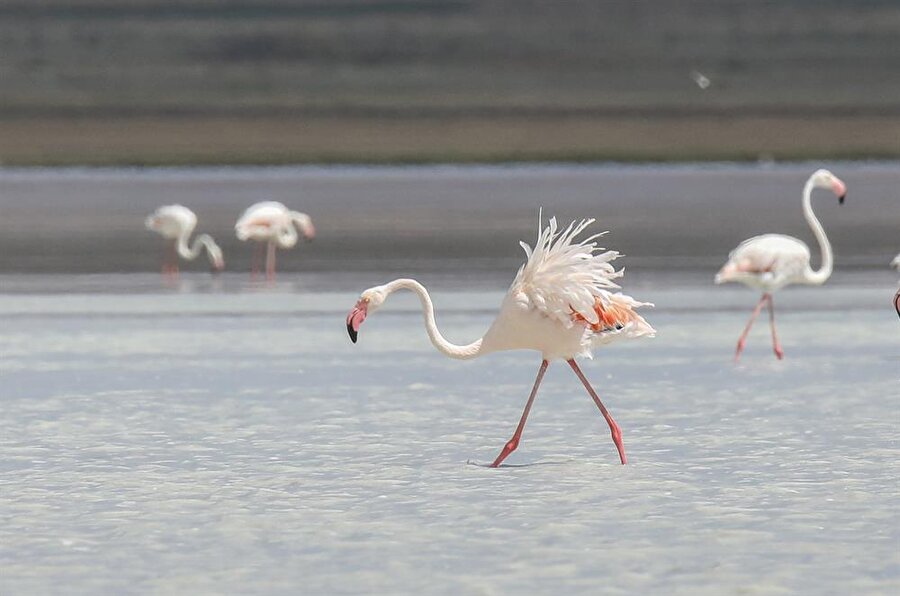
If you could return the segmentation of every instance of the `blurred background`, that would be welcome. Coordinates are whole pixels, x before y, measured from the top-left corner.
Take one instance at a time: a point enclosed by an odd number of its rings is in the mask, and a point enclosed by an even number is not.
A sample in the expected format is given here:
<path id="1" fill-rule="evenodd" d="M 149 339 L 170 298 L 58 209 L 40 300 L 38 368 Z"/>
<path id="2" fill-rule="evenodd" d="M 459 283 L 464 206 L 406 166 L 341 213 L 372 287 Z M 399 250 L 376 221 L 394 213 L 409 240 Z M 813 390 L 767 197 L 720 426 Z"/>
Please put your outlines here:
<path id="1" fill-rule="evenodd" d="M 251 202 L 274 199 L 311 214 L 321 232 L 317 241 L 280 262 L 285 270 L 440 269 L 456 267 L 513 270 L 521 259 L 518 240 L 531 238 L 539 206 L 563 218 L 593 216 L 614 233 L 609 244 L 628 254 L 630 267 L 714 269 L 740 239 L 763 232 L 785 232 L 813 242 L 799 208 L 801 184 L 815 167 L 830 167 L 850 184 L 850 202 L 840 211 L 832 201 L 816 201 L 841 265 L 880 267 L 897 251 L 900 112 L 900 7 L 895 0 L 687 0 L 683 1 L 369 0 L 0 0 L 0 180 L 0 272 L 152 271 L 159 267 L 160 239 L 142 229 L 143 218 L 161 204 L 181 202 L 199 213 L 198 232 L 210 232 L 224 246 L 229 271 L 248 269 L 251 250 L 234 238 L 233 222 Z M 117 169 L 55 170 L 53 166 L 213 166 L 189 171 Z M 372 170 L 371 165 L 402 166 L 439 163 L 436 169 Z M 703 162 L 725 160 L 742 164 L 710 170 Z M 472 169 L 472 164 L 506 164 L 496 169 Z M 652 162 L 629 171 L 621 162 Z M 566 162 L 553 169 L 532 162 Z M 283 165 L 282 169 L 232 168 Z"/>
<path id="2" fill-rule="evenodd" d="M 900 155 L 900 8 L 895 0 L 646 0 L 568 0 L 561 2 L 474 0 L 0 0 L 0 161 L 8 165 L 93 164 L 234 164 L 547 160 L 633 160 L 889 158 Z"/>

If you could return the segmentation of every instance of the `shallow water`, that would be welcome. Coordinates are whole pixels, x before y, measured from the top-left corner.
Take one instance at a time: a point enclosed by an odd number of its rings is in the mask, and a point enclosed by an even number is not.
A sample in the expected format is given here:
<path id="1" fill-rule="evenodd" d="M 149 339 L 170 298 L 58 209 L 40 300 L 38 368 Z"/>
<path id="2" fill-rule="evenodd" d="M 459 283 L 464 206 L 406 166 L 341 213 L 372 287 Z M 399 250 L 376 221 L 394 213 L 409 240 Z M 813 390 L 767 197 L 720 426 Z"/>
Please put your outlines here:
<path id="1" fill-rule="evenodd" d="M 890 303 L 898 280 L 886 265 L 898 249 L 900 163 L 752 166 L 528 166 L 391 168 L 262 168 L 158 170 L 0 170 L 0 594 L 360 593 L 499 594 L 514 593 L 894 593 L 900 590 L 900 424 L 900 324 Z M 555 364 L 547 375 L 519 449 L 501 470 L 486 469 L 515 427 L 540 362 L 536 353 L 503 353 L 470 362 L 448 361 L 428 345 L 415 298 L 399 295 L 366 322 L 356 346 L 345 335 L 344 316 L 362 289 L 401 275 L 415 275 L 433 291 L 440 324 L 451 341 L 468 342 L 486 329 L 522 257 L 517 240 L 531 241 L 538 206 L 562 218 L 599 216 L 607 246 L 627 253 L 625 291 L 658 305 L 646 314 L 659 337 L 606 347 L 582 366 L 623 429 L 630 466 L 620 466 L 603 419 L 567 366 Z M 758 295 L 738 286 L 713 287 L 710 277 L 739 239 L 773 230 L 814 242 L 798 208 L 802 181 L 819 165 L 827 165 L 847 181 L 851 194 L 845 207 L 817 196 L 816 207 L 836 251 L 835 275 L 821 288 L 789 288 L 775 297 L 786 360 L 774 360 L 764 319 L 754 329 L 741 365 L 731 364 L 732 350 Z M 232 223 L 247 203 L 272 198 L 311 212 L 320 231 L 316 242 L 280 256 L 277 285 L 250 283 L 247 251 L 232 236 Z M 192 273 L 169 285 L 157 276 L 159 240 L 142 229 L 143 217 L 160 203 L 189 204 L 224 247 L 229 273 L 215 277 Z"/>
<path id="2" fill-rule="evenodd" d="M 640 271 L 625 290 L 658 306 L 646 313 L 659 337 L 606 347 L 582 367 L 622 427 L 631 465 L 620 467 L 604 421 L 567 366 L 555 364 L 548 373 L 519 448 L 499 471 L 470 464 L 490 462 L 513 431 L 540 361 L 533 352 L 502 353 L 467 363 L 447 360 L 428 345 L 414 298 L 399 295 L 365 323 L 356 346 L 347 339 L 343 318 L 361 289 L 387 276 L 377 271 L 354 275 L 285 275 L 275 288 L 249 284 L 243 277 L 190 275 L 168 288 L 155 276 L 0 276 L 0 484 L 0 592 L 7 594 L 245 593 L 249 594 L 354 593 L 502 594 L 514 593 L 895 593 L 900 587 L 900 450 L 898 443 L 900 323 L 889 303 L 897 281 L 889 271 L 841 275 L 822 288 L 791 288 L 775 296 L 786 360 L 774 360 L 764 320 L 754 329 L 741 365 L 731 364 L 733 345 L 757 296 L 751 290 L 710 286 L 708 271 L 686 274 Z M 486 329 L 512 272 L 490 276 L 429 275 L 441 327 L 452 341 L 469 341 Z"/>

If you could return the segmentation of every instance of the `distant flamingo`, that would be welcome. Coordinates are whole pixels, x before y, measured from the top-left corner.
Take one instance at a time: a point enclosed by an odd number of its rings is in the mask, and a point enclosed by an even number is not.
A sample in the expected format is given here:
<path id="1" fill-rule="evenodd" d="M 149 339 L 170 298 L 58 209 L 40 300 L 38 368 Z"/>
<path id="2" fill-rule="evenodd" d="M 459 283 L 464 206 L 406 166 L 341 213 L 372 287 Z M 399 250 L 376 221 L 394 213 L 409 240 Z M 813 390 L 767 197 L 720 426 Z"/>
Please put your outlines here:
<path id="1" fill-rule="evenodd" d="M 281 202 L 267 201 L 254 204 L 245 211 L 238 220 L 235 226 L 236 235 L 240 241 L 250 240 L 267 243 L 266 269 L 266 278 L 273 281 L 275 274 L 276 248 L 286 249 L 295 246 L 299 237 L 295 224 L 308 242 L 315 238 L 315 229 L 308 214 L 288 210 Z M 252 272 L 255 276 L 258 266 L 258 257 L 255 252 L 253 256 Z"/>
<path id="2" fill-rule="evenodd" d="M 352 341 L 356 343 L 359 328 L 368 315 L 380 307 L 391 293 L 406 288 L 417 294 L 423 307 L 427 334 L 437 350 L 454 359 L 471 359 L 496 351 L 529 349 L 541 352 L 542 362 L 523 413 L 514 434 L 491 465 L 497 468 L 517 447 L 540 384 L 551 359 L 564 359 L 574 371 L 601 412 L 608 424 L 622 464 L 627 462 L 620 429 L 576 363 L 576 356 L 591 357 L 592 348 L 618 339 L 654 335 L 655 331 L 634 309 L 647 305 L 619 292 L 613 294 L 605 288 L 619 288 L 612 280 L 623 275 L 608 263 L 620 255 L 615 251 L 601 252 L 594 241 L 601 233 L 576 242 L 575 237 L 595 220 L 591 219 L 572 224 L 559 234 L 554 217 L 544 230 L 539 225 L 537 242 L 533 250 L 526 243 L 520 243 L 527 256 L 501 305 L 499 314 L 483 337 L 467 345 L 454 345 L 444 338 L 436 326 L 432 301 L 426 289 L 414 279 L 399 279 L 365 290 L 347 318 L 347 329 Z"/>
<path id="3" fill-rule="evenodd" d="M 175 276 L 179 273 L 178 256 L 187 260 L 194 260 L 199 254 L 204 247 L 214 271 L 220 271 L 225 267 L 222 252 L 210 235 L 204 234 L 198 235 L 192 246 L 188 246 L 188 240 L 197 225 L 197 217 L 193 211 L 181 205 L 175 204 L 159 207 L 155 212 L 146 218 L 145 223 L 146 228 L 159 234 L 166 240 L 166 250 L 164 255 L 162 271 L 166 276 Z"/>
<path id="4" fill-rule="evenodd" d="M 829 171 L 821 169 L 813 173 L 806 182 L 803 193 L 802 206 L 805 217 L 820 245 L 821 251 L 821 267 L 815 272 L 810 265 L 810 249 L 800 240 L 790 236 L 775 234 L 757 236 L 744 241 L 730 254 L 728 260 L 715 277 L 715 284 L 734 281 L 755 288 L 762 289 L 763 293 L 738 341 L 735 356 L 736 363 L 744 348 L 749 330 L 765 303 L 768 307 L 773 347 L 777 359 L 782 359 L 784 355 L 775 327 L 772 293 L 786 285 L 794 283 L 820 285 L 830 277 L 833 267 L 833 258 L 831 246 L 819 221 L 814 215 L 811 205 L 811 193 L 814 188 L 832 189 L 842 205 L 846 195 L 846 185 Z"/>
<path id="5" fill-rule="evenodd" d="M 895 293 L 894 302 L 895 309 L 900 317 L 900 289 Z M 892 267 L 900 271 L 900 253 L 891 262 Z"/>

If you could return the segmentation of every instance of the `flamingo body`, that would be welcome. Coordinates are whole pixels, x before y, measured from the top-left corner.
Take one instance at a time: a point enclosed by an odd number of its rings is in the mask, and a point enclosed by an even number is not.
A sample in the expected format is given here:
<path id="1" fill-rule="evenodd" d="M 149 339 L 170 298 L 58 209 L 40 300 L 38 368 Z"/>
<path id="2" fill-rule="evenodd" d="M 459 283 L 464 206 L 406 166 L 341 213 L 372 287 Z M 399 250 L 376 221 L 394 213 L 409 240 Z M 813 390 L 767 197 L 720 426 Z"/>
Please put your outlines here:
<path id="1" fill-rule="evenodd" d="M 175 254 L 187 260 L 194 260 L 204 248 L 214 270 L 219 271 L 224 268 L 224 260 L 221 250 L 209 234 L 201 234 L 195 240 L 193 245 L 189 245 L 188 240 L 196 227 L 198 220 L 196 214 L 188 208 L 178 204 L 160 206 L 155 212 L 146 218 L 145 223 L 146 228 L 159 234 L 167 241 L 167 254 L 162 271 L 167 274 L 177 274 L 178 268 Z"/>
<path id="2" fill-rule="evenodd" d="M 715 283 L 736 282 L 768 292 L 772 292 L 792 283 L 804 283 L 804 273 L 810 264 L 811 254 L 807 245 L 795 237 L 777 234 L 765 234 L 748 239 L 743 242 L 729 254 L 728 261 L 716 276 Z"/>
<path id="3" fill-rule="evenodd" d="M 359 330 L 366 317 L 380 307 L 392 292 L 406 288 L 417 294 L 423 306 L 426 331 L 434 346 L 447 356 L 458 359 L 470 359 L 498 351 L 526 349 L 541 352 L 542 364 L 521 420 L 514 435 L 491 466 L 496 467 L 516 448 L 538 388 L 550 361 L 558 359 L 566 360 L 582 382 L 608 423 L 622 463 L 626 463 L 621 431 L 574 361 L 577 356 L 591 357 L 593 348 L 620 339 L 655 335 L 655 331 L 636 311 L 637 307 L 653 305 L 637 301 L 622 293 L 609 291 L 620 287 L 613 281 L 623 275 L 609 264 L 620 255 L 614 251 L 601 252 L 595 241 L 599 234 L 580 240 L 575 238 L 595 220 L 575 222 L 560 232 L 553 217 L 546 228 L 538 230 L 538 239 L 534 248 L 522 242 L 527 258 L 502 301 L 499 313 L 483 337 L 465 345 L 455 345 L 446 340 L 437 328 L 434 318 L 434 307 L 427 290 L 416 280 L 400 279 L 364 291 L 347 318 L 347 329 L 352 341 L 356 342 Z"/>
<path id="4" fill-rule="evenodd" d="M 286 206 L 279 202 L 271 201 L 263 201 L 255 204 L 246 209 L 236 223 L 235 230 L 237 238 L 242 241 L 253 241 L 268 244 L 266 263 L 267 278 L 274 279 L 275 263 L 275 248 L 287 249 L 294 247 L 299 239 L 298 227 L 306 240 L 312 240 L 315 236 L 315 229 L 310 218 L 307 214 L 289 210 Z"/>

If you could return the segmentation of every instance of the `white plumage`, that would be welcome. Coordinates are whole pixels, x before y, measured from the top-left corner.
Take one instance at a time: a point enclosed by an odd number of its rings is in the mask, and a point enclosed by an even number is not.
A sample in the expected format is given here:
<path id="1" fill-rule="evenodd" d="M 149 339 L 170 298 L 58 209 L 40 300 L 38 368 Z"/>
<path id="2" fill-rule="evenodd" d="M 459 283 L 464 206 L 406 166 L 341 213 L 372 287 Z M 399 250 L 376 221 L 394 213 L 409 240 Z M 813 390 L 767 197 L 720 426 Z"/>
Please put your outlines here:
<path id="1" fill-rule="evenodd" d="M 608 290 L 620 287 L 613 281 L 624 275 L 610 264 L 620 254 L 599 248 L 595 241 L 601 233 L 580 240 L 576 239 L 594 220 L 590 219 L 574 222 L 560 233 L 556 220 L 552 218 L 546 228 L 539 224 L 537 241 L 534 247 L 521 243 L 527 258 L 526 263 L 520 268 L 501 305 L 499 314 L 483 337 L 465 345 L 456 345 L 446 340 L 436 326 L 432 299 L 423 285 L 413 279 L 399 279 L 364 291 L 347 318 L 347 328 L 352 340 L 356 343 L 359 328 L 367 316 L 381 306 L 390 294 L 400 289 L 408 289 L 416 293 L 423 306 L 426 331 L 435 348 L 452 358 L 469 359 L 502 350 L 532 349 L 542 353 L 542 365 L 517 432 L 492 465 L 496 467 L 515 448 L 544 372 L 552 359 L 564 359 L 572 367 L 607 420 L 622 463 L 626 461 L 620 430 L 574 361 L 575 356 L 591 357 L 591 349 L 597 345 L 628 337 L 654 336 L 655 331 L 635 310 L 648 305 L 619 292 L 613 293 Z"/>
<path id="2" fill-rule="evenodd" d="M 235 227 L 236 235 L 240 241 L 252 240 L 262 242 L 275 242 L 279 248 L 286 249 L 295 246 L 299 237 L 296 225 L 301 231 L 306 239 L 313 239 L 315 231 L 310 218 L 307 214 L 290 210 L 280 202 L 270 201 L 263 201 L 255 204 L 247 208 L 237 221 Z"/>
<path id="3" fill-rule="evenodd" d="M 559 233 L 556 218 L 551 218 L 546 229 L 539 226 L 537 241 L 533 249 L 525 242 L 520 243 L 526 253 L 527 261 L 520 269 L 507 294 L 498 317 L 484 338 L 483 352 L 510 349 L 534 349 L 542 352 L 545 359 L 570 358 L 577 356 L 591 357 L 591 347 L 618 339 L 654 335 L 655 331 L 634 309 L 651 303 L 639 302 L 620 292 L 612 293 L 607 290 L 620 288 L 613 280 L 623 277 L 623 271 L 616 271 L 610 263 L 621 255 L 597 246 L 595 240 L 606 233 L 595 234 L 580 241 L 575 238 L 595 221 L 591 219 L 574 222 Z"/>
<path id="4" fill-rule="evenodd" d="M 739 282 L 751 287 L 771 292 L 791 283 L 802 283 L 811 258 L 811 253 L 806 244 L 794 237 L 776 234 L 765 234 L 748 239 L 743 242 L 729 254 L 728 261 L 714 279 L 717 284 L 729 281 Z"/>

